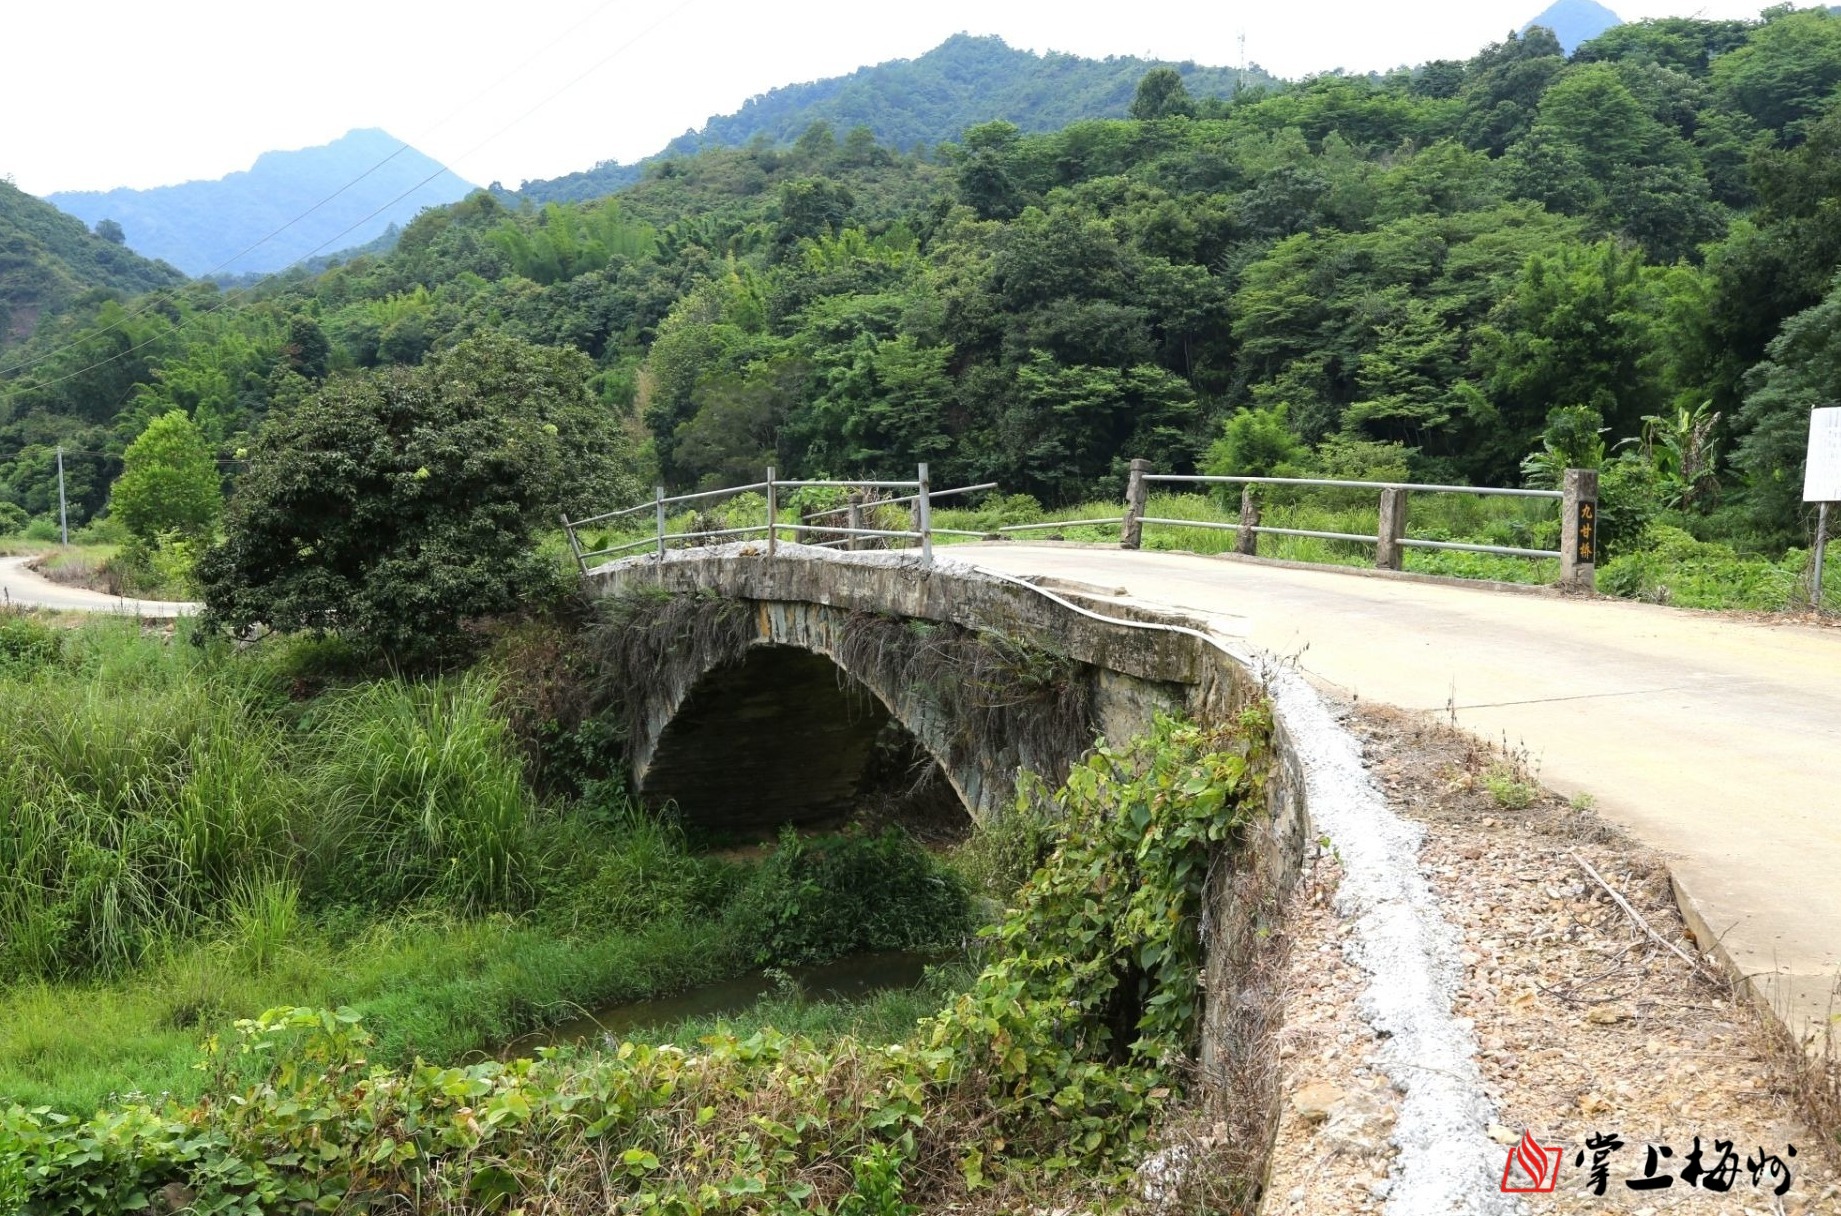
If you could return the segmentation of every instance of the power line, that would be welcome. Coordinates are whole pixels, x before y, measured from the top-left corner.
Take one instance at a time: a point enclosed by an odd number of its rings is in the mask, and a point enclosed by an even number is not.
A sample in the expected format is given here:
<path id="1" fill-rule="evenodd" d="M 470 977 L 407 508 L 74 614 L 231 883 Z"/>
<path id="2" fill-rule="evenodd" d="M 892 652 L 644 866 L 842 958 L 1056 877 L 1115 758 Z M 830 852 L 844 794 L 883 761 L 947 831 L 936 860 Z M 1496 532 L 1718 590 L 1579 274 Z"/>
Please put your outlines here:
<path id="1" fill-rule="evenodd" d="M 600 5 L 483 88 L 448 110 L 447 114 L 418 134 L 416 140 L 423 140 L 452 121 L 456 115 L 478 102 L 614 5 L 619 0 L 605 0 Z M 207 280 L 224 271 L 246 256 L 267 244 L 329 204 L 411 148 L 410 142 L 404 142 L 395 150 L 296 216 L 194 280 Z M 0 376 L 9 376 L 42 363 L 87 341 L 114 331 L 136 317 L 178 297 L 177 289 L 156 293 L 103 329 L 89 333 L 15 364 L 0 368 Z M 440 176 L 437 172 L 331 239 L 337 240 Z M 288 266 L 264 276 L 248 289 L 253 290 L 318 253 L 329 241 L 322 244 Z M 483 143 L 463 153 L 463 157 L 479 149 Z"/>
<path id="2" fill-rule="evenodd" d="M 609 53 L 500 128 L 461 153 L 462 158 L 469 156 L 500 137 L 636 44 L 656 29 L 696 2 L 696 0 L 681 0 L 678 4 Z M 303 262 L 418 190 L 447 170 L 443 167 L 308 252 Z M 52 380 L 39 383 L 33 386 L 41 390 L 54 387 L 123 358 L 167 335 L 155 335 L 114 354 Z M 234 289 L 213 303 L 211 307 L 199 310 L 179 323 L 172 332 L 177 332 L 199 317 L 215 313 L 239 296 L 250 294 L 282 272 L 276 272 L 246 288 Z M 34 366 L 41 359 L 21 366 Z"/>

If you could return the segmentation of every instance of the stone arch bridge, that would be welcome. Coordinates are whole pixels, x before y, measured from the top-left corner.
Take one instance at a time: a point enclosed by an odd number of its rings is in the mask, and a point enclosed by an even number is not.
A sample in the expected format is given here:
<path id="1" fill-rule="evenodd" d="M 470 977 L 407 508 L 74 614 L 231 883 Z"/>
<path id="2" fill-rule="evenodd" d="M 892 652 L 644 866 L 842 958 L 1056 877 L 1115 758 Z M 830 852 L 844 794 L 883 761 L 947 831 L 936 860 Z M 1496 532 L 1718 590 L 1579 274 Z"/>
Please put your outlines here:
<path id="1" fill-rule="evenodd" d="M 1181 711 L 1201 721 L 1235 712 L 1262 691 L 1255 673 L 1189 619 L 1126 604 L 1103 588 L 1025 580 L 946 559 L 926 563 L 907 551 L 847 552 L 794 545 L 733 544 L 631 559 L 588 571 L 590 593 L 617 600 L 599 650 L 626 692 L 627 749 L 641 793 L 651 801 L 675 800 L 686 820 L 744 831 L 832 818 L 853 804 L 882 727 L 894 720 L 935 760 L 965 809 L 977 820 L 1002 814 L 1025 770 L 1057 783 L 1099 736 L 1130 739 L 1163 711 Z M 1266 809 L 1212 865 L 1203 926 L 1206 948 L 1200 1063 L 1207 1087 L 1232 1086 L 1261 1048 L 1249 1031 L 1247 992 L 1261 934 L 1304 859 L 1308 830 L 1303 767 L 1280 719 L 1266 779 Z"/>
<path id="2" fill-rule="evenodd" d="M 627 560 L 590 572 L 591 593 L 621 599 L 616 659 L 622 682 L 639 692 L 629 707 L 627 750 L 639 791 L 651 802 L 675 801 L 687 821 L 740 832 L 823 821 L 849 809 L 872 764 L 875 740 L 892 719 L 935 761 L 967 813 L 979 820 L 1003 813 L 1024 770 L 1056 783 L 1099 736 L 1124 740 L 1146 731 L 1160 711 L 1207 718 L 1234 712 L 1258 692 L 1253 673 L 1189 623 L 1113 601 L 1105 588 L 1018 579 L 948 560 L 924 566 L 902 551 L 855 553 L 782 544 L 771 557 L 761 545 L 740 544 Z M 1291 780 L 1275 780 L 1274 820 L 1289 834 L 1303 831 Z"/>

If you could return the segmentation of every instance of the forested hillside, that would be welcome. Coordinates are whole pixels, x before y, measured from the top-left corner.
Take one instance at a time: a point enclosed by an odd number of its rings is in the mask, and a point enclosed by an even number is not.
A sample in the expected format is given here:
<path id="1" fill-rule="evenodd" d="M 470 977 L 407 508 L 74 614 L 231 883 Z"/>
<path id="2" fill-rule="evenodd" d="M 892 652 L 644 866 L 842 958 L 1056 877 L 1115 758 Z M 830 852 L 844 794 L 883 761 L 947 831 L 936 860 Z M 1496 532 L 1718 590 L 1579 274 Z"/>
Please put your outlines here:
<path id="1" fill-rule="evenodd" d="M 600 197 L 639 181 L 650 161 L 685 156 L 710 148 L 742 147 L 763 139 L 774 145 L 790 143 L 818 121 L 841 133 L 864 127 L 867 139 L 903 151 L 959 139 L 967 128 L 989 120 L 1007 120 L 1026 132 L 1052 131 L 1079 120 L 1125 116 L 1140 78 L 1153 67 L 1168 66 L 1180 72 L 1192 96 L 1229 97 L 1242 88 L 1275 85 L 1278 81 L 1253 65 L 1245 69 L 1200 67 L 1192 63 L 1171 64 L 1125 56 L 1096 60 L 1056 53 L 1041 55 L 1009 47 L 1001 38 L 957 35 L 914 60 L 897 60 L 860 69 L 850 75 L 779 88 L 750 100 L 735 114 L 712 117 L 700 131 L 686 132 L 649 161 L 626 166 L 609 161 L 584 172 L 523 184 L 518 196 L 538 203 L 580 201 Z"/>
<path id="2" fill-rule="evenodd" d="M 0 351 L 31 335 L 43 319 L 57 315 L 90 290 L 136 294 L 181 283 L 185 277 L 170 266 L 153 263 L 124 247 L 121 242 L 93 234 L 78 220 L 0 180 Z M 13 361 L 0 355 L 0 368 Z"/>
<path id="3" fill-rule="evenodd" d="M 263 153 L 248 170 L 216 179 L 154 188 L 52 194 L 47 201 L 91 224 L 108 220 L 120 226 L 128 245 L 147 256 L 164 259 L 190 274 L 273 272 L 310 255 L 352 249 L 380 237 L 393 224 L 406 223 L 423 208 L 453 202 L 474 188 L 442 165 L 380 129 L 354 130 L 328 144 L 304 149 Z"/>
<path id="4" fill-rule="evenodd" d="M 1500 484 L 1552 463 L 1602 463 L 1638 534 L 1649 519 L 1771 553 L 1808 537 L 1797 494 L 1806 409 L 1841 397 L 1841 18 L 1775 9 L 1758 23 L 1672 20 L 1621 25 L 1566 57 L 1546 30 L 1381 78 L 1323 77 L 1225 100 L 1196 100 L 1171 72 L 1147 73 L 1124 117 L 1033 133 L 990 122 L 921 157 L 818 123 L 789 147 L 718 148 L 662 160 L 625 193 L 590 203 L 512 209 L 486 193 L 420 216 L 391 253 L 235 297 L 199 285 L 139 311 L 104 304 L 77 334 L 41 334 L 0 398 L 0 492 L 33 514 L 46 510 L 45 454 L 53 441 L 98 455 L 72 474 L 79 518 L 103 510 L 119 452 L 153 417 L 180 410 L 232 461 L 271 412 L 492 331 L 524 343 L 573 348 L 606 423 L 632 437 L 626 483 L 685 487 L 753 478 L 769 462 L 793 474 L 894 474 L 929 460 L 939 482 L 993 481 L 1053 504 L 1119 491 L 1128 459 L 1146 455 L 1165 469 L 1274 467 Z"/>

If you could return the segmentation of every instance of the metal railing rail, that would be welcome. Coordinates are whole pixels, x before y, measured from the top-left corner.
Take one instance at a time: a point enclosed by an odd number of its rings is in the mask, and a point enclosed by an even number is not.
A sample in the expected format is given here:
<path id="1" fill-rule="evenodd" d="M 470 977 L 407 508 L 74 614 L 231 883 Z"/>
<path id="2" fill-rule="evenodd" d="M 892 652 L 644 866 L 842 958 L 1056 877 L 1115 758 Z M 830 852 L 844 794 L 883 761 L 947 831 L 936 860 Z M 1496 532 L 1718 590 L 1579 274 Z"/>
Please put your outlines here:
<path id="1" fill-rule="evenodd" d="M 932 526 L 931 507 L 936 499 L 997 488 L 995 482 L 936 491 L 930 487 L 927 463 L 921 463 L 913 480 L 780 479 L 770 466 L 763 482 L 669 496 L 656 486 L 653 501 L 573 521 L 564 513 L 561 519 L 571 552 L 584 576 L 590 560 L 652 548 L 660 562 L 673 543 L 700 543 L 719 538 L 764 535 L 770 555 L 783 535 L 795 541 L 811 534 L 829 538 L 816 543 L 821 547 L 833 547 L 866 538 L 919 541 L 923 566 L 931 566 L 934 536 L 983 537 L 985 533 Z M 766 499 L 765 519 L 759 524 L 685 531 L 669 531 L 670 507 L 763 491 Z M 791 523 L 779 521 L 778 496 L 783 489 L 834 488 L 863 491 L 910 490 L 904 496 L 818 512 Z M 907 529 L 885 529 L 810 523 L 812 519 L 888 504 L 914 504 L 910 513 L 914 525 Z M 581 529 L 634 516 L 650 509 L 654 514 L 653 534 L 591 550 L 582 546 Z"/>
<path id="2" fill-rule="evenodd" d="M 1144 474 L 1142 481 L 1156 483 L 1241 484 L 1289 485 L 1354 489 L 1395 490 L 1426 492 L 1459 493 L 1487 496 L 1525 497 L 1559 500 L 1564 497 L 1563 491 L 1552 490 L 1378 481 L 1240 476 L 1167 475 Z"/>
<path id="3" fill-rule="evenodd" d="M 806 514 L 803 518 L 807 521 L 850 512 L 853 508 L 860 509 L 889 505 L 898 505 L 915 501 L 917 495 L 907 495 L 897 498 L 879 499 L 821 510 Z M 991 490 L 998 488 L 998 483 L 990 482 L 944 490 L 932 490 L 931 495 L 935 500 L 954 495 Z M 867 485 L 872 483 L 855 483 Z"/>
<path id="4" fill-rule="evenodd" d="M 1236 551 L 1253 556 L 1261 534 L 1305 537 L 1376 545 L 1376 567 L 1401 570 L 1404 549 L 1482 553 L 1534 559 L 1560 559 L 1562 584 L 1591 587 L 1594 574 L 1596 550 L 1597 477 L 1593 470 L 1566 470 L 1564 488 L 1558 490 L 1316 478 L 1155 474 L 1147 460 L 1132 460 L 1125 516 L 1120 521 L 1122 547 L 1140 548 L 1143 525 L 1208 528 L 1236 532 Z M 1559 550 L 1414 538 L 1406 534 L 1409 495 L 1417 493 L 1461 494 L 1560 501 L 1561 542 Z M 1371 535 L 1261 524 L 1260 505 L 1253 488 L 1260 486 L 1318 487 L 1379 492 L 1378 532 Z M 1147 512 L 1149 488 L 1153 485 L 1241 485 L 1240 519 L 1233 523 L 1151 516 Z"/>

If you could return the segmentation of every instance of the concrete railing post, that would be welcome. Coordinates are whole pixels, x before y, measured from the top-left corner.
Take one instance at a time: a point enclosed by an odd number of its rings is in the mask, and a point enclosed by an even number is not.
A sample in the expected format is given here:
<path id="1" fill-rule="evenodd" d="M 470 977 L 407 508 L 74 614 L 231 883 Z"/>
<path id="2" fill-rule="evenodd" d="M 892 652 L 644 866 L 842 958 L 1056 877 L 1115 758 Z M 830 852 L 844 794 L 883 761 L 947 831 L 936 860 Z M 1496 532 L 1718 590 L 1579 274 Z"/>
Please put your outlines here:
<path id="1" fill-rule="evenodd" d="M 1144 458 L 1134 458 L 1130 463 L 1130 469 L 1125 514 L 1122 522 L 1121 547 L 1127 550 L 1138 550 L 1141 546 L 1142 520 L 1148 501 L 1148 484 L 1144 478 L 1152 469 L 1151 461 Z"/>
<path id="2" fill-rule="evenodd" d="M 767 554 L 771 557 L 776 555 L 777 511 L 777 501 L 775 475 L 775 469 L 770 465 L 766 471 L 766 483 L 765 496 L 766 500 Z"/>
<path id="3" fill-rule="evenodd" d="M 1598 496 L 1599 471 L 1587 469 L 1566 469 L 1564 476 L 1561 510 L 1561 563 L 1560 582 L 1563 587 L 1588 591 L 1594 589 L 1599 543 Z"/>
<path id="4" fill-rule="evenodd" d="M 662 567 L 665 560 L 667 524 L 664 487 L 655 485 L 656 549 L 656 560 L 662 579 Z"/>
<path id="5" fill-rule="evenodd" d="M 1254 487 L 1250 485 L 1244 485 L 1242 493 L 1239 514 L 1239 527 L 1235 539 L 1235 551 L 1243 555 L 1256 556 L 1258 549 L 1258 529 L 1260 522 L 1260 510 Z"/>
<path id="6" fill-rule="evenodd" d="M 929 472 L 927 463 L 918 464 L 916 502 L 918 530 L 921 536 L 922 562 L 923 568 L 932 568 L 932 540 Z"/>
<path id="7" fill-rule="evenodd" d="M 850 499 L 847 504 L 846 525 L 850 532 L 844 544 L 845 549 L 855 551 L 863 547 L 863 538 L 855 534 L 863 528 L 863 510 L 856 491 L 852 491 Z"/>
<path id="8" fill-rule="evenodd" d="M 1400 543 L 1405 534 L 1408 499 L 1408 491 L 1400 487 L 1389 487 L 1381 491 L 1379 507 L 1379 522 L 1377 533 L 1376 565 L 1379 569 L 1396 571 L 1402 569 L 1403 547 Z"/>

